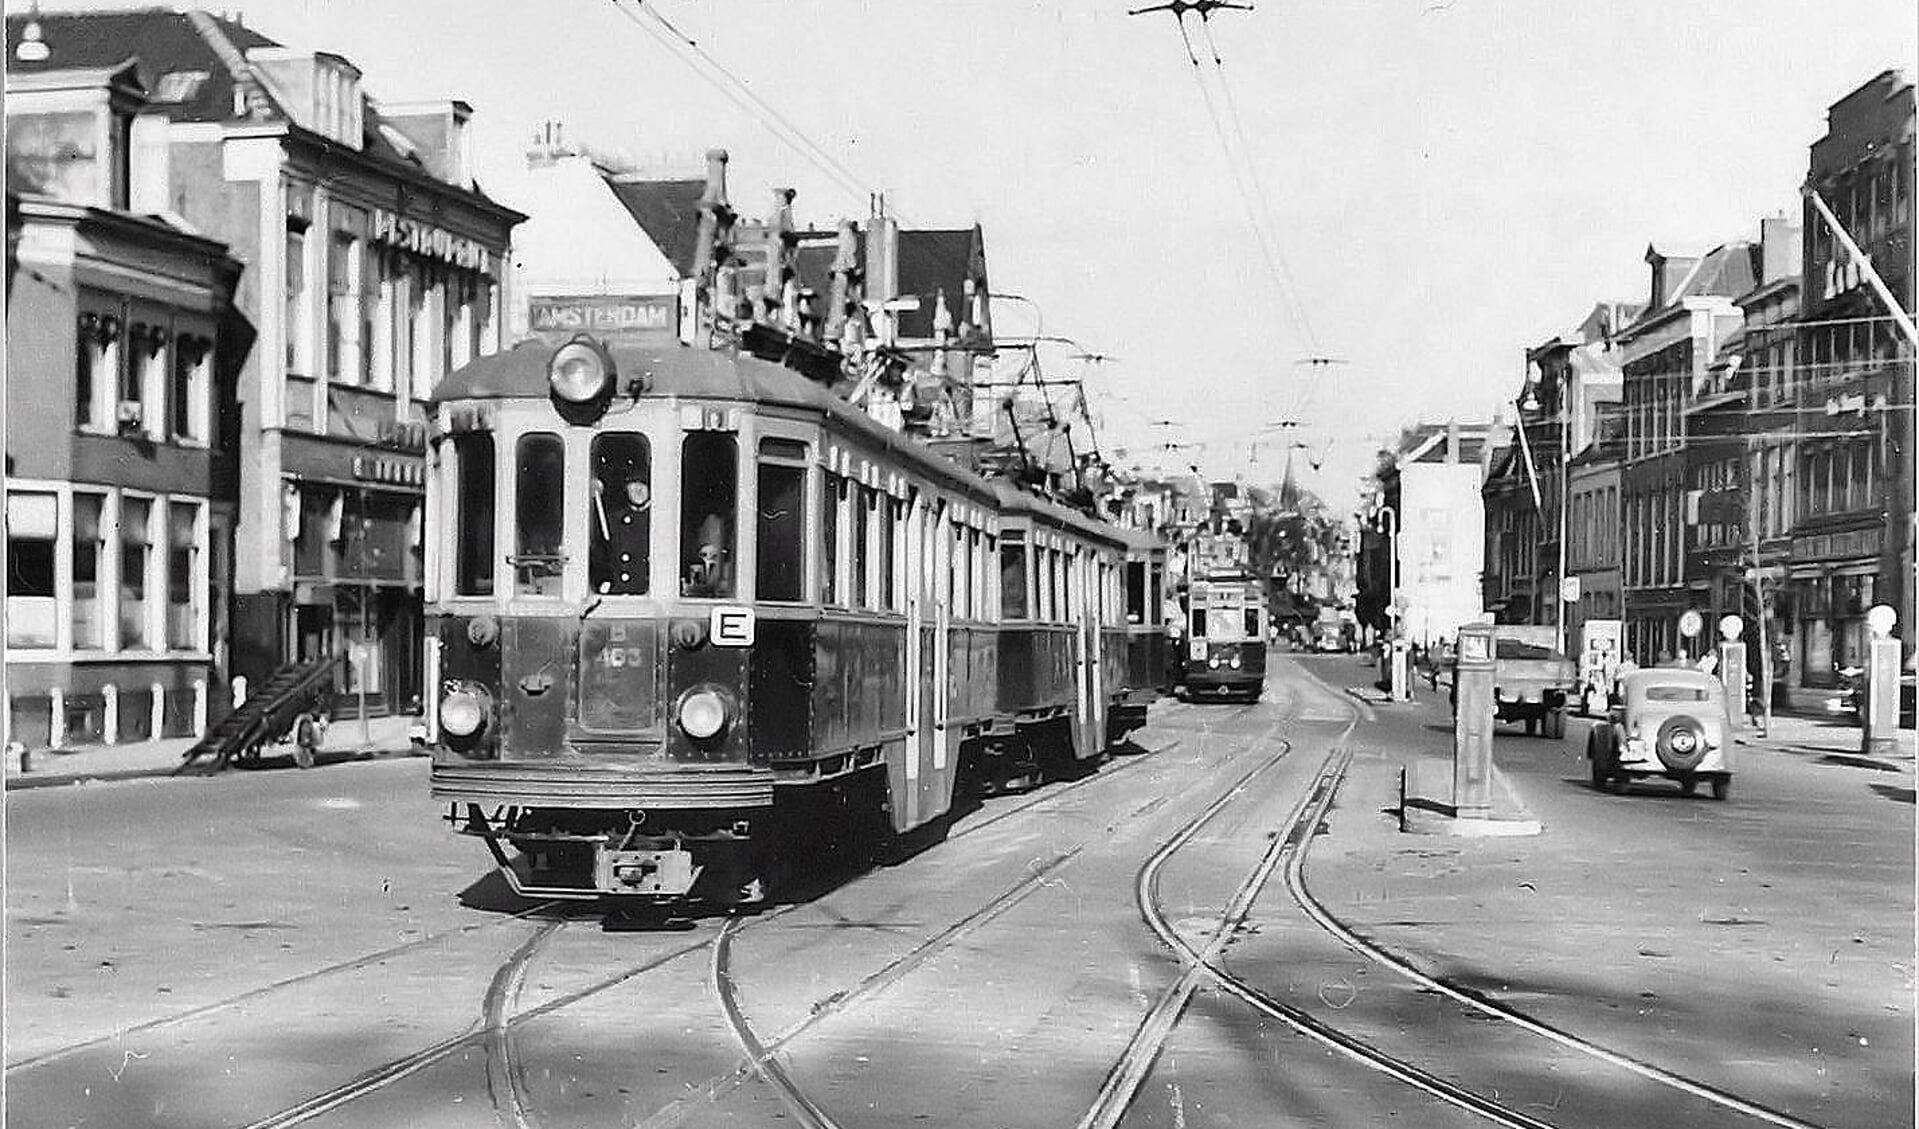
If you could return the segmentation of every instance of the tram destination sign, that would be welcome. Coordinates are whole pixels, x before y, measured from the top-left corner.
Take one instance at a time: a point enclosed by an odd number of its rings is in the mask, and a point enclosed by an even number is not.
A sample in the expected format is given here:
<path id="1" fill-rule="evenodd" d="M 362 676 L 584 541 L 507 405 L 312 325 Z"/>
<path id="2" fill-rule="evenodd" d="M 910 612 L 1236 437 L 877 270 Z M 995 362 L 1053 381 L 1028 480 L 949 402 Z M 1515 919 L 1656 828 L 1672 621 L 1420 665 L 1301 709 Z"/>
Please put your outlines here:
<path id="1" fill-rule="evenodd" d="M 678 298 L 670 295 L 645 296 L 535 297 L 530 298 L 530 325 L 533 332 L 589 332 L 602 335 L 667 336 L 678 334 Z"/>

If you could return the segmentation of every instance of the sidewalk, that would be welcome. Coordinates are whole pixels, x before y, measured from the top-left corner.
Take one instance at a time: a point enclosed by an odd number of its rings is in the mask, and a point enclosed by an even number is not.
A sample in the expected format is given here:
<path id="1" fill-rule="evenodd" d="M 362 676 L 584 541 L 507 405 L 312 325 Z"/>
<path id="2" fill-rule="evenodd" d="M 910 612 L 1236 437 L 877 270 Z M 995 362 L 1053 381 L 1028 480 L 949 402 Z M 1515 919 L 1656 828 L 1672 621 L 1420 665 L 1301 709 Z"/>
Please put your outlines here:
<path id="1" fill-rule="evenodd" d="M 1915 734 L 1913 729 L 1899 729 L 1896 752 L 1889 756 L 1867 756 L 1862 753 L 1862 729 L 1848 720 L 1825 720 L 1807 716 L 1775 715 L 1768 733 L 1762 737 L 1754 727 L 1747 725 L 1735 731 L 1734 740 L 1737 745 L 1785 754 L 1832 759 L 1837 763 L 1874 767 L 1911 774 L 1915 768 Z"/>
<path id="2" fill-rule="evenodd" d="M 185 754 L 195 743 L 195 738 L 174 738 L 112 745 L 91 745 L 59 750 L 33 750 L 29 755 L 29 769 L 22 771 L 19 755 L 5 757 L 5 790 L 171 775 L 182 766 Z M 368 719 L 364 728 L 358 719 L 337 720 L 330 726 L 316 758 L 317 765 L 378 756 L 406 755 L 414 751 L 410 731 L 421 720 L 411 715 Z M 295 767 L 290 752 L 284 746 L 263 746 L 259 760 L 244 770 L 236 764 L 228 765 L 234 772 Z M 211 761 L 201 757 L 189 772 L 210 771 Z"/>

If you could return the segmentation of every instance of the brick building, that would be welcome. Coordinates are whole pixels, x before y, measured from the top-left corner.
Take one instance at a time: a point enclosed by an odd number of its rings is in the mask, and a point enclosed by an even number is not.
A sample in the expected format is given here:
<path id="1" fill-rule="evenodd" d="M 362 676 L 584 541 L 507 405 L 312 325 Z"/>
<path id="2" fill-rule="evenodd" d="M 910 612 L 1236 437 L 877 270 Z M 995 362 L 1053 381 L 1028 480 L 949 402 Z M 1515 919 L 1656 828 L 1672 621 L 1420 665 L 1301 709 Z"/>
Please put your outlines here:
<path id="1" fill-rule="evenodd" d="M 341 695 L 379 711 L 408 705 L 420 692 L 423 619 L 420 586 L 424 469 L 424 402 L 443 373 L 501 345 L 509 235 L 523 215 L 490 199 L 473 181 L 466 132 L 472 109 L 461 101 L 376 105 L 362 88 L 360 71 L 339 55 L 284 46 L 236 21 L 199 11 L 138 10 L 8 16 L 8 42 L 17 44 L 31 21 L 44 48 L 34 59 L 10 58 L 10 81 L 27 81 L 44 71 L 137 64 L 150 100 L 128 129 L 135 208 L 177 214 L 195 229 L 226 242 L 245 267 L 233 301 L 256 338 L 237 379 L 239 480 L 230 673 L 258 679 L 284 664 L 339 657 Z"/>
<path id="2" fill-rule="evenodd" d="M 1796 661 L 1805 686 L 1833 686 L 1840 669 L 1862 663 L 1867 635 L 1863 614 L 1875 604 L 1889 604 L 1899 612 L 1901 636 L 1913 640 L 1914 501 L 1912 490 L 1915 353 L 1856 264 L 1843 250 L 1811 199 L 1815 192 L 1867 256 L 1903 310 L 1914 309 L 1913 266 L 1914 88 L 1910 77 L 1888 70 L 1840 99 L 1829 109 L 1827 133 L 1811 145 L 1803 226 L 1804 253 L 1799 322 L 1791 392 L 1800 423 L 1790 540 L 1789 580 Z"/>
<path id="3" fill-rule="evenodd" d="M 29 748 L 197 735 L 222 704 L 235 515 L 232 370 L 245 355 L 249 335 L 228 315 L 239 266 L 223 245 L 132 195 L 146 155 L 132 146 L 150 97 L 136 66 L 123 61 L 107 66 L 44 66 L 8 73 L 6 92 L 8 195 L 6 514 L 6 733 Z"/>

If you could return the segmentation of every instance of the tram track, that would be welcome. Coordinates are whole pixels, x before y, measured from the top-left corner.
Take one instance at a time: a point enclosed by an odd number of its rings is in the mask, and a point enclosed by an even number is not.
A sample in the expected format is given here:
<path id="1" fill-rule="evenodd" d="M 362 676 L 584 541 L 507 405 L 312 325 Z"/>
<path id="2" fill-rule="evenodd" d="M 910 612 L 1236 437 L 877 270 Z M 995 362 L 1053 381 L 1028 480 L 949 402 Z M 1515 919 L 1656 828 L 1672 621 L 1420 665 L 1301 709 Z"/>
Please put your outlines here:
<path id="1" fill-rule="evenodd" d="M 823 1021 L 883 992 L 935 956 L 998 918 L 1052 880 L 1055 872 L 1082 854 L 1084 845 L 1060 853 L 1033 867 L 1024 878 L 960 920 L 919 942 L 911 950 L 860 980 L 856 985 L 815 1002 L 804 1018 L 767 1039 L 754 1030 L 740 1003 L 731 967 L 731 941 L 744 927 L 729 923 L 714 944 L 709 983 L 744 1058 L 732 1073 L 712 1079 L 697 1092 L 700 1106 L 718 1100 L 754 1076 L 772 1088 L 793 1120 L 809 1129 L 838 1129 L 839 1124 L 782 1065 L 779 1053 Z M 1292 745 L 1282 740 L 1278 751 L 1234 780 L 1216 799 L 1175 834 L 1175 841 L 1185 843 L 1244 791 L 1252 781 L 1286 758 Z M 684 1097 L 640 1124 L 637 1129 L 676 1129 L 696 1106 Z M 1276 736 L 1276 726 L 1249 747 L 1259 747 Z M 992 823 L 1033 806 L 1027 805 L 998 815 Z M 1164 797 L 1149 801 L 1144 808 L 1158 807 Z M 1246 707 L 1227 720 L 1235 720 L 1250 710 Z"/>
<path id="2" fill-rule="evenodd" d="M 286 978 L 222 999 L 102 1035 L 55 1048 L 6 1064 L 7 1073 L 45 1065 L 113 1043 L 229 1012 L 259 1002 L 276 994 L 304 987 L 333 976 L 343 975 L 432 946 L 443 946 L 450 939 L 507 927 L 521 921 L 561 910 L 565 903 L 547 900 L 503 917 L 428 934 L 403 943 Z"/>
<path id="3" fill-rule="evenodd" d="M 561 916 L 545 923 L 492 972 L 477 1020 L 458 1033 L 365 1070 L 341 1084 L 246 1124 L 245 1129 L 289 1129 L 368 1097 L 474 1046 L 485 1049 L 487 1090 L 499 1120 L 515 1129 L 538 1129 L 540 1122 L 512 1036 L 518 1029 L 705 950 L 727 948 L 738 934 L 777 921 L 809 903 L 796 901 L 750 917 L 729 917 L 718 930 L 523 1010 L 514 1009 L 529 967 L 568 926 L 586 919 Z M 885 980 L 855 986 L 849 998 L 825 1003 L 804 1027 L 882 988 L 931 955 L 1008 909 L 1043 884 L 1057 866 L 1079 852 L 1076 848 L 1039 869 L 993 902 L 926 943 L 933 946 L 887 973 Z M 1101 771 L 1042 789 L 949 835 L 948 841 L 966 838 L 1015 816 L 1071 798 L 1082 788 L 1118 778 L 1181 745 L 1178 738 L 1147 752 L 1108 763 Z M 553 902 L 530 908 L 501 921 L 481 923 L 308 973 L 196 1011 L 146 1025 L 145 1030 L 257 1001 L 275 991 L 312 982 L 333 973 L 360 968 L 451 935 L 490 928 L 539 913 L 564 910 L 564 903 Z M 754 1074 L 751 1054 L 742 1067 L 700 1089 L 717 1097 Z M 689 1107 L 684 1096 L 643 1124 L 676 1125 Z M 39 1057 L 39 1061 L 107 1041 L 102 1038 Z M 783 1032 L 769 1044 L 775 1051 L 803 1031 Z M 855 875 L 846 885 L 862 882 L 882 867 Z"/>
<path id="4" fill-rule="evenodd" d="M 1288 896 L 1316 926 L 1355 953 L 1481 1015 L 1734 1113 L 1786 1129 L 1820 1129 L 1814 1124 L 1576 1036 L 1420 971 L 1403 959 L 1363 939 L 1333 915 L 1305 887 L 1304 866 L 1313 838 L 1332 806 L 1353 757 L 1347 739 L 1362 718 L 1370 720 L 1372 710 L 1353 705 L 1352 718 L 1340 734 L 1310 788 L 1274 836 L 1272 844 L 1237 892 L 1203 947 L 1196 947 L 1174 929 L 1157 901 L 1158 870 L 1193 837 L 1185 832 L 1170 839 L 1141 870 L 1135 893 L 1150 928 L 1187 963 L 1187 973 L 1159 999 L 1138 1030 L 1079 1129 L 1111 1129 L 1120 1123 L 1202 980 L 1343 1057 L 1495 1125 L 1517 1129 L 1554 1129 L 1554 1125 L 1409 1063 L 1274 996 L 1220 966 L 1223 950 L 1277 870 Z"/>

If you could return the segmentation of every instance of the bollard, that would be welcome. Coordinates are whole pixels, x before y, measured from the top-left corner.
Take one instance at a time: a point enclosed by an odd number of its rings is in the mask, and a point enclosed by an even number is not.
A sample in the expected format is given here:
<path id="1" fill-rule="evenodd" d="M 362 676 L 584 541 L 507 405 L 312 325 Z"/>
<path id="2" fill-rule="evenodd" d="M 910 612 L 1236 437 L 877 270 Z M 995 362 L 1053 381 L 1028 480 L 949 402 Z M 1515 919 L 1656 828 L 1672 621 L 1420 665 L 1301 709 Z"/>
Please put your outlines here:
<path id="1" fill-rule="evenodd" d="M 1735 732 L 1747 728 L 1750 717 L 1747 708 L 1749 685 L 1746 663 L 1746 647 L 1740 640 L 1744 622 L 1736 615 L 1727 615 L 1719 621 L 1721 640 L 1717 645 L 1716 674 L 1724 687 L 1728 704 L 1728 723 Z"/>
<path id="2" fill-rule="evenodd" d="M 1389 683 L 1392 700 L 1396 702 L 1411 700 L 1411 689 L 1409 675 L 1409 643 L 1402 637 L 1395 637 L 1390 644 L 1390 668 Z"/>
<path id="3" fill-rule="evenodd" d="M 1495 719 L 1493 626 L 1487 622 L 1464 625 L 1459 629 L 1455 668 L 1454 777 L 1454 804 L 1456 818 L 1488 819 L 1491 815 L 1492 738 Z"/>
<path id="4" fill-rule="evenodd" d="M 1889 606 L 1881 604 L 1869 609 L 1866 618 L 1871 635 L 1862 686 L 1863 694 L 1860 711 L 1862 724 L 1861 752 L 1868 755 L 1887 756 L 1898 752 L 1899 679 L 1900 641 L 1890 635 L 1897 622 L 1897 612 Z"/>
<path id="5" fill-rule="evenodd" d="M 17 756 L 20 774 L 27 774 L 33 772 L 31 750 L 21 742 L 15 741 L 10 743 L 7 750 L 10 755 Z"/>

